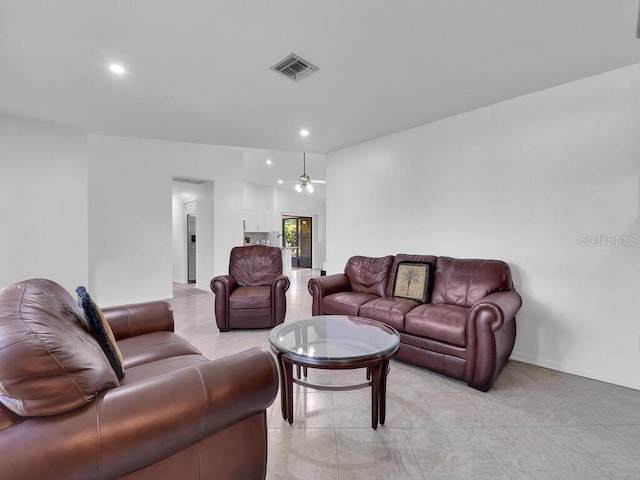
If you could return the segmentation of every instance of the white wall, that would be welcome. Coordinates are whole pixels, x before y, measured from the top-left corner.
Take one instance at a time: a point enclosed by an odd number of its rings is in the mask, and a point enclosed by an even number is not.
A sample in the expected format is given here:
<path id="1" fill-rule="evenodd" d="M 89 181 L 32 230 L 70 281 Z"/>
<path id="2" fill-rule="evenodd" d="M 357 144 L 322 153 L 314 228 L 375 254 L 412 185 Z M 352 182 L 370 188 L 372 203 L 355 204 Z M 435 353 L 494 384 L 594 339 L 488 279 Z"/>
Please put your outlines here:
<path id="1" fill-rule="evenodd" d="M 199 228 L 201 244 L 211 240 L 206 237 L 215 233 L 213 252 L 210 257 L 200 258 L 197 265 L 199 288 L 205 288 L 201 275 L 211 277 L 219 273 L 226 273 L 230 249 L 242 241 L 242 157 L 240 151 L 221 147 L 175 142 L 126 138 L 90 134 L 88 140 L 89 164 L 89 283 L 98 303 L 104 305 L 130 303 L 171 297 L 173 272 L 172 225 L 172 176 L 182 176 L 213 181 L 213 199 L 214 211 L 206 215 L 212 223 L 208 235 L 203 227 L 204 216 L 199 213 Z"/>
<path id="2" fill-rule="evenodd" d="M 639 315 L 636 300 L 640 287 L 639 207 L 640 180 L 640 64 L 523 97 L 334 152 L 327 156 L 327 248 L 329 273 L 342 271 L 348 257 L 355 254 L 378 256 L 403 252 L 506 260 L 512 266 L 516 287 L 523 297 L 513 358 L 552 368 L 640 389 Z M 339 179 L 362 177 L 362 182 L 344 182 Z"/>
<path id="3" fill-rule="evenodd" d="M 24 279 L 35 277 L 51 278 L 73 293 L 78 285 L 87 285 L 88 275 L 87 173 L 86 156 L 87 137 L 84 132 L 0 114 L 0 288 Z"/>
<path id="4" fill-rule="evenodd" d="M 196 196 L 196 229 L 197 233 L 196 274 L 196 287 L 203 290 L 210 291 L 210 282 L 215 275 L 228 273 L 228 266 L 231 247 L 243 244 L 241 238 L 236 237 L 231 233 L 240 235 L 242 231 L 241 222 L 237 217 L 230 216 L 228 211 L 221 212 L 216 209 L 217 202 L 222 200 L 216 193 L 214 182 L 210 181 L 196 186 L 195 190 Z M 220 183 L 224 182 L 225 178 L 222 174 L 218 174 L 217 189 L 221 189 Z M 237 199 L 238 193 L 227 191 L 221 194 L 233 194 Z M 233 213 L 237 214 L 242 209 L 238 206 Z M 224 229 L 231 230 L 225 234 Z M 236 178 L 236 182 L 241 179 Z M 224 242 L 220 241 L 224 238 Z"/>

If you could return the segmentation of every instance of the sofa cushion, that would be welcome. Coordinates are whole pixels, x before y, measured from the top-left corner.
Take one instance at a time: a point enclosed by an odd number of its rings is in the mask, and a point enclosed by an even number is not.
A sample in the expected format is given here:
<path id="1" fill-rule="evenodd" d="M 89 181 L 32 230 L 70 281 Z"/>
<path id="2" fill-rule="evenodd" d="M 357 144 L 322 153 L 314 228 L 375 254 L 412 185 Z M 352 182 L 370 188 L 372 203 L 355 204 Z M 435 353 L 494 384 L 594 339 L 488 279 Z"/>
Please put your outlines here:
<path id="1" fill-rule="evenodd" d="M 455 345 L 464 347 L 466 344 L 466 322 L 469 309 L 453 305 L 433 304 L 424 304 L 415 308 L 406 314 L 405 319 L 405 331 L 410 334 L 433 339 Z"/>
<path id="2" fill-rule="evenodd" d="M 110 326 L 99 307 L 93 301 L 84 287 L 80 286 L 76 290 L 78 297 L 78 305 L 83 309 L 84 315 L 85 325 L 101 347 L 118 378 L 120 381 L 124 376 L 123 359 Z"/>
<path id="3" fill-rule="evenodd" d="M 246 286 L 237 288 L 233 291 L 229 297 L 229 307 L 231 310 L 242 309 L 248 309 L 269 308 L 271 305 L 271 286 Z"/>
<path id="4" fill-rule="evenodd" d="M 340 292 L 323 297 L 322 309 L 324 314 L 334 314 L 358 316 L 359 314 L 360 307 L 366 303 L 379 297 L 368 293 L 345 292 Z"/>
<path id="5" fill-rule="evenodd" d="M 422 303 L 428 303 L 430 298 L 433 282 L 433 264 L 426 262 L 412 262 L 407 261 L 398 263 L 395 276 L 393 280 L 393 296 L 410 299 Z"/>
<path id="6" fill-rule="evenodd" d="M 457 259 L 446 257 L 439 257 L 436 263 L 436 269 L 432 299 L 432 303 L 455 305 L 462 307 L 470 307 L 488 295 L 497 291 L 506 290 L 512 288 L 510 267 L 504 262 L 497 260 Z"/>
<path id="7" fill-rule="evenodd" d="M 379 321 L 389 325 L 400 331 L 404 331 L 405 327 L 405 314 L 421 304 L 414 300 L 399 298 L 382 297 L 370 301 L 360 307 L 359 316 Z"/>
<path id="8" fill-rule="evenodd" d="M 395 279 L 398 266 L 399 263 L 406 262 L 413 262 L 430 263 L 435 267 L 438 256 L 429 255 L 405 254 L 400 253 L 395 255 L 390 272 L 390 280 L 387 285 L 384 296 L 389 297 L 393 297 L 394 284 L 393 279 Z"/>
<path id="9" fill-rule="evenodd" d="M 231 250 L 229 268 L 229 273 L 236 281 L 240 286 L 255 285 L 269 285 L 273 282 L 274 278 L 282 274 L 282 251 L 277 247 L 258 245 L 243 247 L 235 247 Z"/>
<path id="10" fill-rule="evenodd" d="M 345 267 L 345 272 L 349 279 L 353 291 L 359 293 L 366 293 L 382 297 L 385 293 L 389 277 L 390 270 L 394 257 L 388 256 L 377 258 L 362 256 L 353 256 L 348 261 Z"/>
<path id="11" fill-rule="evenodd" d="M 184 339 L 173 332 L 163 331 L 159 331 L 127 338 L 120 340 L 118 344 L 124 360 L 124 366 L 127 371 L 127 375 L 129 375 L 129 369 L 132 367 L 170 357 L 200 354 L 199 350 Z"/>
<path id="12" fill-rule="evenodd" d="M 21 416 L 39 416 L 54 415 L 72 410 L 92 401 L 98 392 L 119 385 L 118 379 L 99 345 L 81 323 L 81 313 L 74 299 L 64 288 L 52 281 L 43 279 L 32 279 L 9 286 L 0 291 L 0 402 L 8 409 Z"/>

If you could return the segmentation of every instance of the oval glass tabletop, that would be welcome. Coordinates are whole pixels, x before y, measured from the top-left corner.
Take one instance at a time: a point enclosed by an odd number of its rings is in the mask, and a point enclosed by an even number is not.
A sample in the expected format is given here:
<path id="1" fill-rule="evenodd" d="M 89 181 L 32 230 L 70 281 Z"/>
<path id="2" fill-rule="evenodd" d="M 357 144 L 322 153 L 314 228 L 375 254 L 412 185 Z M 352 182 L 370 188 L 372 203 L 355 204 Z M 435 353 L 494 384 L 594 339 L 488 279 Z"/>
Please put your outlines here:
<path id="1" fill-rule="evenodd" d="M 371 320 L 358 317 L 338 315 L 321 315 L 304 319 L 286 322 L 272 329 L 269 340 L 272 347 L 280 352 L 308 358 L 323 360 L 343 360 L 363 358 L 386 354 L 395 349 L 399 343 L 400 337 L 396 330 L 384 324 Z"/>

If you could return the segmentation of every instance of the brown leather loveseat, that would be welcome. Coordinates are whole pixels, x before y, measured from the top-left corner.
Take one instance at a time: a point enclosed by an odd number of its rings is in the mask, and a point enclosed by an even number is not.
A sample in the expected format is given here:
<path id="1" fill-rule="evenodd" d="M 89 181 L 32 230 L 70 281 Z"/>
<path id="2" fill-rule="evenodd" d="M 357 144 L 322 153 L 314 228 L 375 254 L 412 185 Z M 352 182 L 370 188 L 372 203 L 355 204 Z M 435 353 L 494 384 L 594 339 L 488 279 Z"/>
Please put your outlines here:
<path id="1" fill-rule="evenodd" d="M 307 285 L 313 298 L 312 315 L 339 314 L 364 317 L 380 321 L 394 327 L 402 337 L 397 359 L 464 381 L 476 389 L 487 391 L 493 384 L 512 352 L 516 335 L 515 315 L 521 306 L 521 297 L 513 287 L 510 268 L 505 262 L 497 260 L 457 259 L 440 256 L 399 254 L 380 258 L 354 256 L 348 260 L 344 273 L 311 279 Z M 396 283 L 400 281 L 399 268 L 402 264 L 411 266 L 427 264 L 431 273 L 432 287 L 421 301 L 394 296 Z"/>
<path id="2" fill-rule="evenodd" d="M 9 286 L 0 291 L 0 477 L 8 479 L 203 479 L 265 479 L 267 457 L 266 409 L 277 395 L 277 370 L 272 355 L 261 349 L 253 349 L 210 362 L 193 346 L 173 332 L 173 314 L 167 302 L 157 302 L 104 309 L 103 316 L 110 324 L 124 363 L 124 377 L 119 380 L 100 345 L 81 323 L 82 312 L 72 295 L 51 280 L 32 279 Z"/>

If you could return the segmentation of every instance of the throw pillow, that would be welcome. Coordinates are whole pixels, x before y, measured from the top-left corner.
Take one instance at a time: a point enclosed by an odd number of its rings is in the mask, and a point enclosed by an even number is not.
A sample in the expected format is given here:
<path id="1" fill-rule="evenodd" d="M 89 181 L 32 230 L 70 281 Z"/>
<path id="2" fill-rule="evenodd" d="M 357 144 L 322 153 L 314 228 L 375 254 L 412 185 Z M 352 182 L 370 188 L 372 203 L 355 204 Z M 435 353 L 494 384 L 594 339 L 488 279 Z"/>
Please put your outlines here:
<path id="1" fill-rule="evenodd" d="M 83 309 L 89 330 L 101 347 L 118 378 L 120 381 L 124 376 L 123 359 L 110 326 L 106 320 L 101 310 L 93 301 L 84 287 L 81 286 L 76 289 L 78 296 L 78 304 Z"/>
<path id="2" fill-rule="evenodd" d="M 394 281 L 393 296 L 410 299 L 423 303 L 429 303 L 431 294 L 433 279 L 433 269 L 431 263 L 421 262 L 407 262 L 398 262 L 397 270 Z"/>

